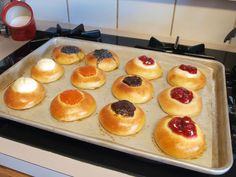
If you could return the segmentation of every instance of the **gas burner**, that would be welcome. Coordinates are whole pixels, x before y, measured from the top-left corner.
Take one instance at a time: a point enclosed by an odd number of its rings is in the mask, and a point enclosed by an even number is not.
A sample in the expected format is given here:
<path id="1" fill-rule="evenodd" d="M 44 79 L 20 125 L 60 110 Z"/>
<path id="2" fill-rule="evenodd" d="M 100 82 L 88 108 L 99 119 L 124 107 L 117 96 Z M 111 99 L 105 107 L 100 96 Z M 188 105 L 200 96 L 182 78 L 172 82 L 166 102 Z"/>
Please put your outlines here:
<path id="1" fill-rule="evenodd" d="M 179 36 L 177 36 L 175 43 L 168 43 L 162 42 L 159 40 L 153 37 L 151 37 L 147 46 L 136 45 L 135 47 L 138 48 L 153 50 L 158 51 L 170 53 L 185 55 L 189 56 L 205 58 L 210 59 L 215 59 L 214 57 L 206 55 L 205 52 L 205 45 L 203 44 L 199 44 L 192 46 L 188 46 L 179 44 Z"/>
<path id="2" fill-rule="evenodd" d="M 57 27 L 52 27 L 46 30 L 48 32 L 49 32 L 54 36 L 52 37 L 56 37 L 60 36 L 74 38 L 78 39 L 82 39 L 96 41 L 101 41 L 101 34 L 100 30 L 95 30 L 85 31 L 84 25 L 82 24 L 79 25 L 73 29 L 66 29 L 62 28 L 58 23 L 56 26 Z"/>

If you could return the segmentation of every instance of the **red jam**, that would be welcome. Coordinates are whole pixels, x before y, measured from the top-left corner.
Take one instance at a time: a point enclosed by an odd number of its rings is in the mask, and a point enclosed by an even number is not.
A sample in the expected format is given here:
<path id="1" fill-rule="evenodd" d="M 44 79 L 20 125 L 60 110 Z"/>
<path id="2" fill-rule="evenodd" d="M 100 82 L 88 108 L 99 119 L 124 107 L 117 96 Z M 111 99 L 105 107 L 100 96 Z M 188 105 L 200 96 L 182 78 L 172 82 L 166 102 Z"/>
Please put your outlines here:
<path id="1" fill-rule="evenodd" d="M 153 65 L 154 64 L 154 60 L 151 58 L 144 55 L 141 56 L 137 58 L 140 60 L 141 60 L 144 65 Z"/>
<path id="2" fill-rule="evenodd" d="M 190 91 L 182 87 L 177 87 L 171 90 L 171 98 L 175 99 L 181 102 L 182 103 L 187 104 L 191 102 L 193 98 L 193 93 Z"/>
<path id="3" fill-rule="evenodd" d="M 197 72 L 197 68 L 190 65 L 185 65 L 183 64 L 179 66 L 180 69 L 188 72 L 191 74 L 196 74 Z"/>
<path id="4" fill-rule="evenodd" d="M 175 117 L 169 121 L 168 125 L 171 130 L 175 133 L 181 135 L 185 136 L 183 137 L 191 138 L 196 136 L 197 135 L 195 123 L 192 121 L 190 117 L 186 116 L 182 117 L 184 118 L 179 117 Z"/>

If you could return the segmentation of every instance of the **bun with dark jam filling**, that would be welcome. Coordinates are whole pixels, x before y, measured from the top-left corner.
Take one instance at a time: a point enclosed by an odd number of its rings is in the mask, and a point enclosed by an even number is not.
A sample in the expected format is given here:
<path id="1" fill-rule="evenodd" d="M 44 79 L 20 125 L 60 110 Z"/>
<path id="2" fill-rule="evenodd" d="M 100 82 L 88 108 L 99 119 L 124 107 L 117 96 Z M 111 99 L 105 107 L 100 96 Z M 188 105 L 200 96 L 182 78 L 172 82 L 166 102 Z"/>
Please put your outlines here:
<path id="1" fill-rule="evenodd" d="M 109 132 L 116 135 L 125 136 L 135 134 L 139 132 L 143 127 L 145 122 L 145 114 L 142 110 L 141 108 L 126 100 L 122 100 L 107 105 L 103 107 L 99 114 L 99 121 L 103 128 Z"/>

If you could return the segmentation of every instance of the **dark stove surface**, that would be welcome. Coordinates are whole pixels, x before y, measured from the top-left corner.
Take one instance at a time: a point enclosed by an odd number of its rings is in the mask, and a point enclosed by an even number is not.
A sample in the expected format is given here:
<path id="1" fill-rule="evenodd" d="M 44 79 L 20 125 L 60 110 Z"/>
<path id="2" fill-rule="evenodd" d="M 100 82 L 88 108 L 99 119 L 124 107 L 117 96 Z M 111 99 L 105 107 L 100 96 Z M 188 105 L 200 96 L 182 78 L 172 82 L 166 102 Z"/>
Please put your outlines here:
<path id="1" fill-rule="evenodd" d="M 137 176 L 157 176 L 158 174 L 162 176 L 173 176 L 178 177 L 191 176 L 195 177 L 202 176 L 213 176 L 176 167 L 156 162 L 131 155 L 84 142 L 70 138 L 25 125 L 1 118 L 0 119 L 0 136 L 25 144 L 63 155 L 75 159 L 126 173 Z M 236 112 L 235 114 L 236 105 L 236 53 L 222 51 L 209 49 L 204 49 L 204 56 L 209 56 L 213 59 L 218 61 L 224 64 L 226 69 L 227 87 L 231 127 L 233 147 L 235 155 L 236 149 Z M 25 56 L 46 42 L 51 38 L 55 36 L 55 28 L 51 28 L 48 32 L 42 31 L 38 31 L 35 39 L 29 42 L 2 60 L 0 62 L 0 74 L 20 60 Z M 95 30 L 96 34 L 94 39 L 94 35 L 85 36 L 85 40 L 90 40 L 119 45 L 134 47 L 150 46 L 150 41 L 146 40 L 103 34 L 99 33 Z M 236 176 L 236 164 L 234 163 L 233 167 L 225 174 L 220 176 L 230 177 L 231 176 Z M 66 33 L 62 33 L 66 36 L 71 32 L 62 29 L 60 29 Z M 83 38 L 80 36 L 72 36 L 75 38 Z M 152 46 L 151 50 L 155 50 L 155 46 Z"/>

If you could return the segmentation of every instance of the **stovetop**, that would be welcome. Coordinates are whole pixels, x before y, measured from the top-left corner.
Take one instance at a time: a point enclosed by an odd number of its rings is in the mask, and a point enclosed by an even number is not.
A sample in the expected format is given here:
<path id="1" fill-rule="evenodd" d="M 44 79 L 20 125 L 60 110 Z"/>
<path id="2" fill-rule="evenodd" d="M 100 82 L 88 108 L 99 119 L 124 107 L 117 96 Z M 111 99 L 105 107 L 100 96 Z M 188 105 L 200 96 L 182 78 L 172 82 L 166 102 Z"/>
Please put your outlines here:
<path id="1" fill-rule="evenodd" d="M 190 176 L 212 176 L 168 165 L 145 159 L 124 153 L 98 146 L 70 138 L 25 125 L 1 118 L 0 119 L 0 136 L 22 143 L 66 156 L 75 159 L 123 172 L 133 175 L 144 176 L 155 176 L 159 174 L 163 176 Z M 226 71 L 226 83 L 228 98 L 228 103 L 232 142 L 234 157 L 235 160 L 236 156 L 236 53 L 209 49 L 205 48 L 204 44 L 197 44 L 194 46 L 185 46 L 178 43 L 179 39 L 177 38 L 175 44 L 164 43 L 152 37 L 148 40 L 124 37 L 105 34 L 101 34 L 100 30 L 85 31 L 83 26 L 80 25 L 72 30 L 62 29 L 60 25 L 55 28 L 51 28 L 46 31 L 37 31 L 35 39 L 29 42 L 5 58 L 0 61 L 0 74 L 20 60 L 25 56 L 46 42 L 53 37 L 58 36 L 64 36 L 113 44 L 159 51 L 178 54 L 196 56 L 216 60 L 224 64 Z M 223 176 L 236 176 L 236 164 L 234 163 L 233 167 L 225 174 Z"/>

